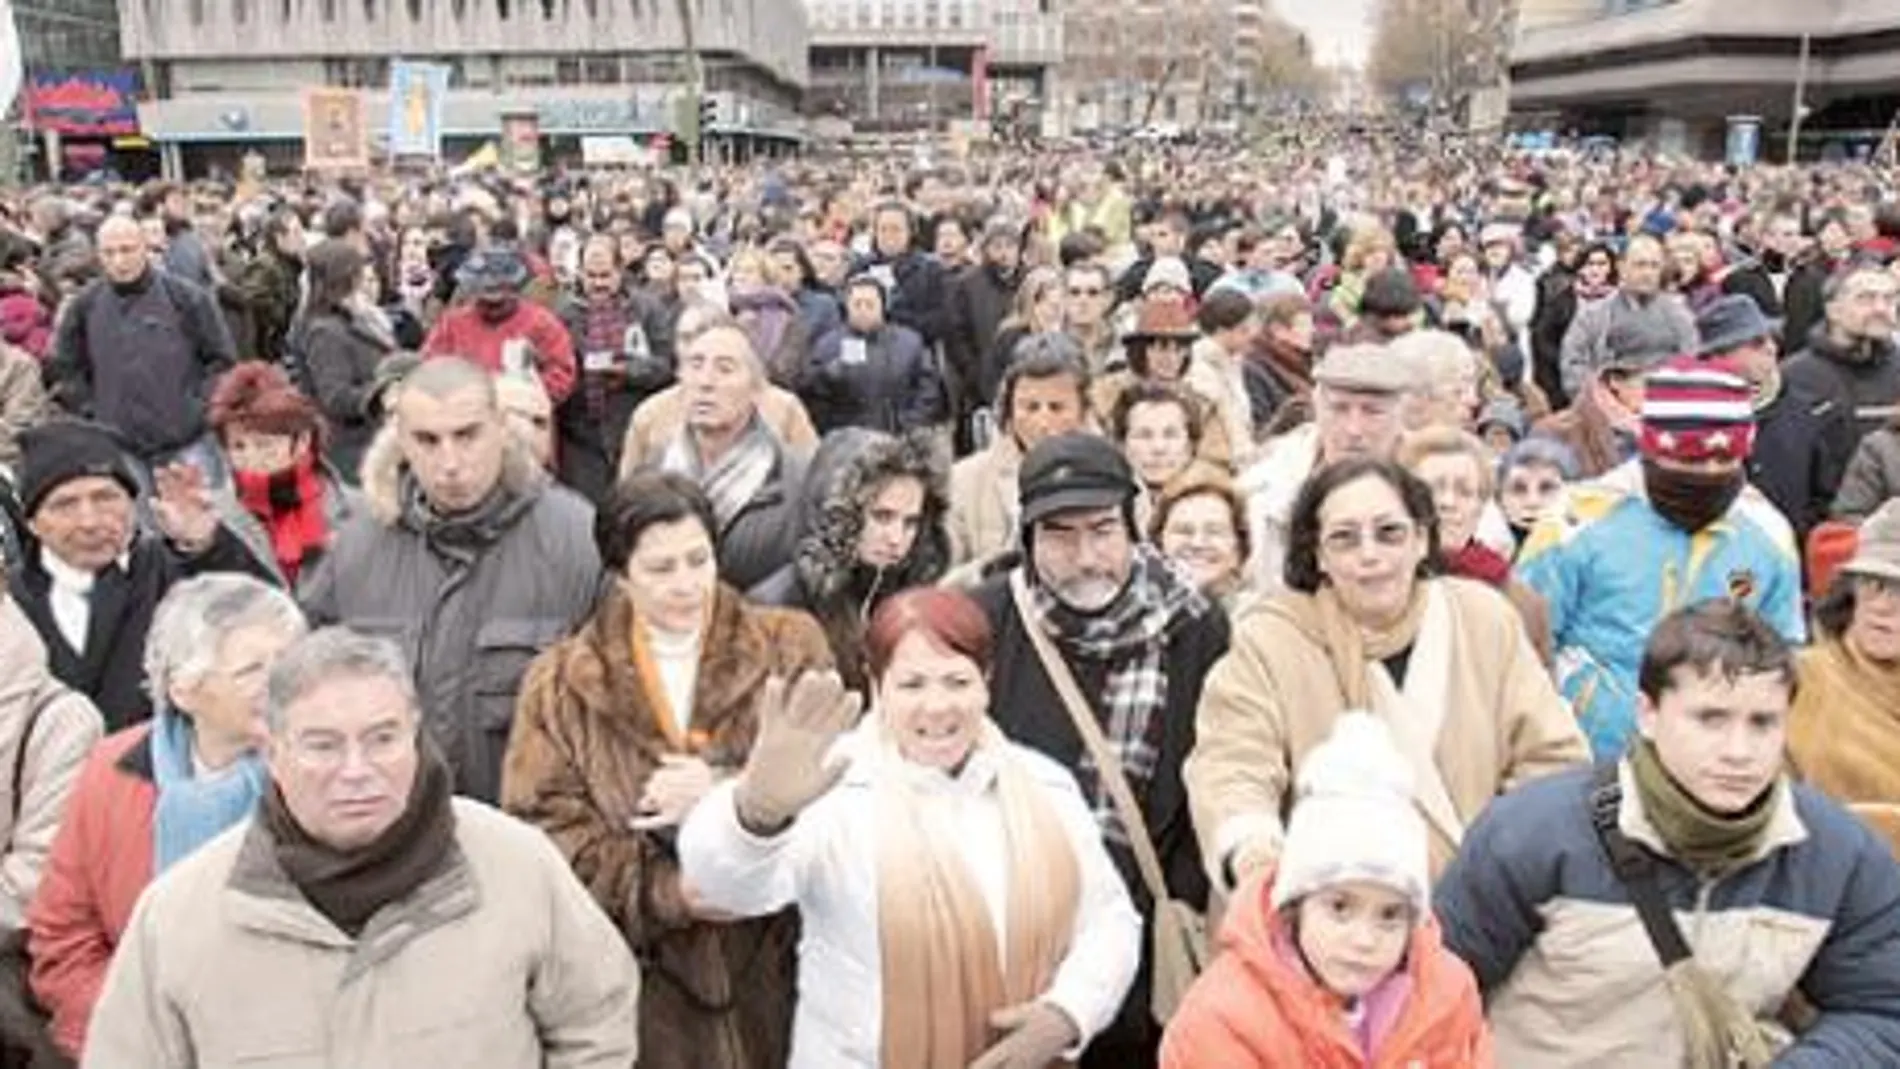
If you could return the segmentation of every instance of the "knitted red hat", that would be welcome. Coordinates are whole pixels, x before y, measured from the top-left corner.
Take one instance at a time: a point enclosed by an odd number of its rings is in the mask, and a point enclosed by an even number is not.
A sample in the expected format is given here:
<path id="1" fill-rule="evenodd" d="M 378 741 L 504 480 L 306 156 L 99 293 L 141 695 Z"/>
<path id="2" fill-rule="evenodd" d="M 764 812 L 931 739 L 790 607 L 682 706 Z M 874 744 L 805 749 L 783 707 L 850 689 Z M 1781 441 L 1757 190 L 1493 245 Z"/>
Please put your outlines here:
<path id="1" fill-rule="evenodd" d="M 1752 390 L 1731 362 L 1680 356 L 1647 373 L 1641 412 L 1640 450 L 1646 457 L 1690 461 L 1747 458 L 1752 450 L 1755 431 Z"/>

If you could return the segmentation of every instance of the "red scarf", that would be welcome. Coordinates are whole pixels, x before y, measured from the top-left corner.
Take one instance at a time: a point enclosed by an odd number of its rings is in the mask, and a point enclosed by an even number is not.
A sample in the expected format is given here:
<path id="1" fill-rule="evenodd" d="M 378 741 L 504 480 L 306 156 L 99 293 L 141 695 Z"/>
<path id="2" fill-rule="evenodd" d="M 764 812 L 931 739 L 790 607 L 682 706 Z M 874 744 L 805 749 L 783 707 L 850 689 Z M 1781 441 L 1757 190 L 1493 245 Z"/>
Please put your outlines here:
<path id="1" fill-rule="evenodd" d="M 1508 585 L 1511 575 L 1511 564 L 1505 557 L 1474 539 L 1468 542 L 1461 548 L 1443 553 L 1446 572 L 1452 576 L 1480 581 L 1501 589 Z"/>
<path id="2" fill-rule="evenodd" d="M 267 530 L 276 560 L 288 583 L 294 588 L 302 564 L 325 546 L 328 538 L 324 483 L 318 472 L 314 455 L 307 451 L 289 471 L 273 474 L 235 471 L 236 486 L 240 502 Z"/>

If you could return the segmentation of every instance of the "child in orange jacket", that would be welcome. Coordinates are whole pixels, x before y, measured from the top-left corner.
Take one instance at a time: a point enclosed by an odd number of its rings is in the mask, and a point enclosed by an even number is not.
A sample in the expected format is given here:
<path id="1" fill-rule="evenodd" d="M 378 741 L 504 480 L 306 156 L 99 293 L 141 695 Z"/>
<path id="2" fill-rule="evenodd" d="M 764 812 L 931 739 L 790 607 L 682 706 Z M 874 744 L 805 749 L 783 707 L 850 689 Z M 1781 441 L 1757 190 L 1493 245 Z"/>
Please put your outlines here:
<path id="1" fill-rule="evenodd" d="M 1412 800 L 1410 767 L 1395 747 L 1383 721 L 1355 712 L 1339 718 L 1331 737 L 1308 756 L 1299 774 L 1300 793 L 1273 878 L 1244 885 L 1231 904 L 1222 934 L 1222 953 L 1195 984 L 1166 1030 L 1161 1053 L 1162 1069 L 1487 1069 L 1495 1065 L 1480 998 L 1470 969 L 1446 950 L 1428 910 L 1427 832 Z"/>

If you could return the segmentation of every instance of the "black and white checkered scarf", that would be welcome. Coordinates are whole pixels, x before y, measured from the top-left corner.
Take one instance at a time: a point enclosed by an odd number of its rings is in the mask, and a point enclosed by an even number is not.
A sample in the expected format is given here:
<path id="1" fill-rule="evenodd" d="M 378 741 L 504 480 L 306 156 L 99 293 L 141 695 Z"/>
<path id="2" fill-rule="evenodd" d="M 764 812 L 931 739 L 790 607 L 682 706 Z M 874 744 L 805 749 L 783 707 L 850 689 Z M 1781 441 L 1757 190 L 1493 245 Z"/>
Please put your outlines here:
<path id="1" fill-rule="evenodd" d="M 1152 545 L 1135 546 L 1130 581 L 1114 602 L 1098 613 L 1083 614 L 1063 604 L 1038 582 L 1032 592 L 1039 621 L 1072 664 L 1107 662 L 1105 686 L 1093 710 L 1102 721 L 1104 738 L 1119 760 L 1138 799 L 1156 771 L 1165 725 L 1164 712 L 1168 689 L 1166 646 L 1181 626 L 1207 613 L 1212 605 Z M 1084 752 L 1075 773 L 1107 839 L 1127 846 L 1129 838 L 1108 791 L 1103 788 L 1093 761 Z"/>

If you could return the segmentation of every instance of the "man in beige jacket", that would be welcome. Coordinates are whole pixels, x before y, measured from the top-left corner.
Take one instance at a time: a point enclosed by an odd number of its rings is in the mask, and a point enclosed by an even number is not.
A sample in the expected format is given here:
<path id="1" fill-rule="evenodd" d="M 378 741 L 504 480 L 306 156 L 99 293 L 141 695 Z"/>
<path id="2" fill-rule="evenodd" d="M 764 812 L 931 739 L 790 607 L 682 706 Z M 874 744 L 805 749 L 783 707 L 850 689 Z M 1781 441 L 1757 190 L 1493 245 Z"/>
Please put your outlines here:
<path id="1" fill-rule="evenodd" d="M 171 868 L 145 892 L 120 945 L 93 1017 L 84 1063 L 87 1069 L 190 1069 L 219 1066 L 484 1069 L 631 1069 L 636 1058 L 638 971 L 623 941 L 545 835 L 477 802 L 451 797 L 447 766 L 424 738 L 408 665 L 394 644 L 333 627 L 298 641 L 271 668 L 266 706 L 272 783 L 258 814 Z"/>

